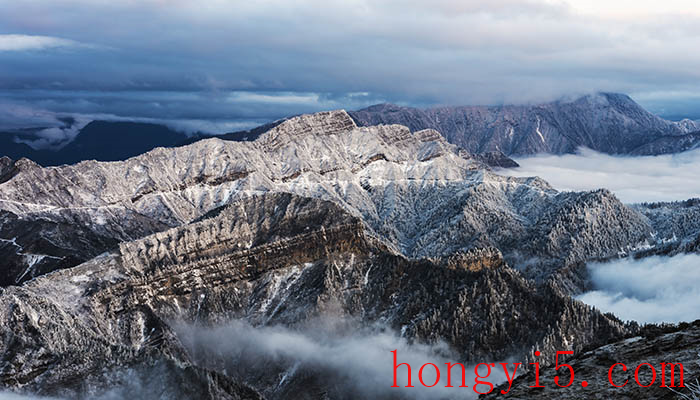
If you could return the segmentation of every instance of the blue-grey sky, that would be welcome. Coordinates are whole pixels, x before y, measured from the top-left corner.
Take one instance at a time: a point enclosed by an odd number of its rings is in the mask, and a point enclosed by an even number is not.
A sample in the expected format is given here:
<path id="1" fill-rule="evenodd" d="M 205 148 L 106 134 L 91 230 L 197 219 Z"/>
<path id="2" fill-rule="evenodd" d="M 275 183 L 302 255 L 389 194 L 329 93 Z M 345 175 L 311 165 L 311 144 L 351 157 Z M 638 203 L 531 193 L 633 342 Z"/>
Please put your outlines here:
<path id="1" fill-rule="evenodd" d="M 234 130 L 291 114 L 334 108 L 357 108 L 384 101 L 415 105 L 446 104 L 492 104 L 536 102 L 595 91 L 627 92 L 652 111 L 667 116 L 700 118 L 700 3 L 694 0 L 520 0 L 431 0 L 275 0 L 253 1 L 225 0 L 0 0 L 0 126 L 6 127 L 55 124 L 55 113 L 77 113 L 88 119 L 98 116 L 170 121 L 187 129 L 215 131 Z"/>

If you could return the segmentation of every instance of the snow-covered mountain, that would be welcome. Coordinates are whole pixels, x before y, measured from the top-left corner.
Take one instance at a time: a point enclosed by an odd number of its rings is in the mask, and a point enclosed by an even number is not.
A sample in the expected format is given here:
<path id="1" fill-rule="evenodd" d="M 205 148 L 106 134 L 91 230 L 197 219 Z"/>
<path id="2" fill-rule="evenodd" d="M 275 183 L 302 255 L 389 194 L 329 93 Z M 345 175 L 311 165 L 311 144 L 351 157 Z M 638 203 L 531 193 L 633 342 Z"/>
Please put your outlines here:
<path id="1" fill-rule="evenodd" d="M 10 272 L 3 277 L 3 285 L 14 284 L 48 271 L 72 265 L 114 248 L 116 244 L 190 222 L 236 199 L 267 192 L 286 192 L 335 202 L 360 219 L 393 249 L 409 257 L 441 256 L 472 248 L 496 247 L 514 267 L 527 271 L 530 277 L 545 278 L 557 265 L 574 263 L 593 257 L 611 257 L 652 240 L 653 227 L 638 213 L 622 205 L 610 192 L 559 193 L 541 179 L 504 177 L 493 173 L 480 159 L 445 141 L 436 131 L 426 130 L 412 133 L 404 126 L 357 127 L 344 110 L 295 117 L 250 142 L 234 142 L 210 139 L 179 148 L 158 149 L 122 162 L 84 162 L 69 166 L 42 168 L 28 160 L 5 161 L 7 180 L 0 185 L 0 211 L 5 222 L 0 229 L 0 250 L 9 261 Z"/>
<path id="2" fill-rule="evenodd" d="M 121 162 L 88 161 L 68 166 L 43 168 L 29 160 L 0 159 L 0 256 L 6 261 L 0 292 L 0 382 L 3 388 L 71 398 L 133 384 L 146 393 L 166 393 L 169 399 L 186 399 L 195 396 L 214 399 L 283 398 L 354 398 L 366 396 L 342 374 L 299 359 L 279 357 L 256 361 L 222 353 L 197 341 L 203 331 L 240 320 L 256 328 L 314 329 L 318 321 L 342 321 L 347 328 L 390 332 L 402 340 L 418 343 L 444 343 L 456 359 L 466 362 L 514 358 L 531 361 L 534 348 L 551 360 L 557 350 L 601 345 L 640 331 L 638 326 L 601 313 L 569 297 L 586 285 L 580 266 L 588 260 L 654 251 L 698 251 L 675 244 L 691 243 L 700 232 L 695 203 L 624 206 L 609 191 L 559 192 L 539 178 L 504 177 L 492 172 L 483 159 L 449 143 L 435 130 L 412 131 L 401 125 L 358 127 L 345 110 L 293 117 L 250 141 L 237 142 L 211 139 L 176 148 L 160 148 Z"/>
<path id="3" fill-rule="evenodd" d="M 129 373 L 154 377 L 143 385 L 150 390 L 156 382 L 175 380 L 173 387 L 167 386 L 169 399 L 193 399 L 192 390 L 203 390 L 200 396 L 214 399 L 255 398 L 245 394 L 252 388 L 268 398 L 314 398 L 313 393 L 325 392 L 329 398 L 354 398 L 358 392 L 358 381 L 344 382 L 341 371 L 327 371 L 298 361 L 277 358 L 258 367 L 255 362 L 243 365 L 215 350 L 226 347 L 225 333 L 213 350 L 194 352 L 177 329 L 180 324 L 194 325 L 195 330 L 241 320 L 256 326 L 312 327 L 318 319 L 348 320 L 354 329 L 379 325 L 410 340 L 447 342 L 460 361 L 528 357 L 534 347 L 549 356 L 570 341 L 580 346 L 602 344 L 636 330 L 560 293 L 548 285 L 537 287 L 506 265 L 497 249 L 484 249 L 455 253 L 451 257 L 411 260 L 392 250 L 374 236 L 362 221 L 334 203 L 283 193 L 272 193 L 241 199 L 190 224 L 120 245 L 120 249 L 93 259 L 77 267 L 62 270 L 4 290 L 0 295 L 0 336 L 11 339 L 0 341 L 0 381 L 5 387 L 73 398 L 82 393 L 97 393 L 122 384 Z"/>
<path id="4" fill-rule="evenodd" d="M 423 109 L 382 104 L 351 112 L 352 116 L 359 125 L 398 124 L 408 126 L 411 130 L 434 129 L 442 133 L 448 141 L 475 153 L 500 151 L 509 156 L 522 156 L 543 153 L 557 154 L 572 153 L 582 146 L 604 153 L 615 154 L 653 155 L 680 152 L 700 146 L 700 122 L 688 120 L 678 122 L 668 121 L 648 112 L 626 95 L 611 93 L 600 93 L 569 100 L 533 105 L 441 107 Z"/>

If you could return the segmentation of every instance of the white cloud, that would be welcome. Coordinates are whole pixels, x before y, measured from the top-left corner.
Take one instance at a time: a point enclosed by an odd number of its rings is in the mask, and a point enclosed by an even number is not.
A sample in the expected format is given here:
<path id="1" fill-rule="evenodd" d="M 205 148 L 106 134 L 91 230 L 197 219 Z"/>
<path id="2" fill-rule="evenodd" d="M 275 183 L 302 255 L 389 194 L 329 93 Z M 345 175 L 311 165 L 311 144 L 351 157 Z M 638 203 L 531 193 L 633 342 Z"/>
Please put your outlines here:
<path id="1" fill-rule="evenodd" d="M 632 19 L 641 16 L 647 17 L 668 14 L 678 14 L 680 10 L 688 14 L 700 14 L 697 1 L 693 0 L 666 0 L 662 1 L 654 0 L 617 0 L 613 1 L 605 0 L 571 0 L 570 3 L 577 11 L 601 17 L 610 17 Z"/>
<path id="2" fill-rule="evenodd" d="M 8 102 L 0 100 L 0 129 L 10 129 L 35 127 L 60 126 L 63 124 L 57 118 L 56 113 L 52 112 L 25 104 L 20 104 L 16 102 Z"/>
<path id="3" fill-rule="evenodd" d="M 700 180 L 697 175 L 700 170 L 700 149 L 673 155 L 633 157 L 612 156 L 582 148 L 578 154 L 560 155 L 546 155 L 517 159 L 521 167 L 516 169 L 502 170 L 498 173 L 516 176 L 540 176 L 559 190 L 578 191 L 605 188 L 613 191 L 624 203 L 683 200 L 700 196 Z"/>
<path id="4" fill-rule="evenodd" d="M 307 372 L 312 371 L 320 383 L 343 394 L 345 398 L 395 398 L 421 400 L 444 398 L 476 399 L 478 395 L 474 391 L 475 365 L 465 365 L 465 387 L 459 387 L 462 382 L 461 367 L 452 367 L 451 382 L 454 387 L 446 388 L 447 380 L 446 362 L 456 363 L 456 354 L 444 343 L 429 345 L 407 340 L 385 326 L 360 327 L 361 322 L 344 319 L 323 318 L 295 328 L 280 326 L 255 327 L 243 321 L 236 321 L 216 327 L 185 325 L 176 326 L 176 333 L 196 363 L 223 372 L 234 380 L 264 379 L 266 388 L 272 383 L 280 388 L 297 374 L 300 379 L 308 378 Z M 168 378 L 157 365 L 147 370 L 105 371 L 104 377 L 88 380 L 86 390 L 73 394 L 70 398 L 106 400 L 135 398 L 147 400 L 169 398 L 163 391 L 162 383 Z M 440 368 L 440 381 L 434 388 L 422 387 L 419 379 L 420 367 L 431 362 Z M 397 362 L 410 364 L 412 388 L 406 388 L 407 370 L 404 365 L 397 370 L 399 388 L 393 388 L 393 350 L 397 350 Z M 480 380 L 490 382 L 495 386 L 506 381 L 502 366 L 496 363 L 488 377 Z M 29 395 L 21 395 L 0 391 L 0 400 L 59 400 Z M 421 374 L 424 382 L 430 384 L 436 381 L 435 369 L 428 365 Z M 108 385 L 92 387 L 97 382 L 120 382 L 113 386 Z M 481 365 L 479 374 L 486 377 L 487 368 Z M 513 379 L 512 361 L 508 361 L 509 374 Z M 489 387 L 480 383 L 478 389 L 483 392 Z M 279 391 L 276 396 L 264 393 L 272 398 L 280 397 Z M 247 382 L 254 387 L 261 382 Z M 492 364 L 497 360 L 483 360 Z"/>
<path id="5" fill-rule="evenodd" d="M 271 374 L 270 366 L 282 367 L 282 371 L 278 377 L 280 386 L 295 372 L 310 368 L 317 372 L 322 372 L 321 379 L 333 387 L 338 387 L 348 395 L 353 392 L 362 398 L 394 397 L 412 399 L 457 398 L 469 399 L 477 397 L 473 389 L 475 376 L 474 365 L 466 365 L 466 388 L 457 387 L 461 384 L 461 369 L 457 367 L 452 369 L 453 388 L 446 388 L 446 362 L 455 362 L 455 354 L 444 344 L 428 345 L 409 341 L 387 328 L 378 326 L 365 330 L 358 329 L 355 321 L 324 319 L 305 327 L 293 329 L 280 326 L 272 327 L 254 327 L 244 322 L 236 321 L 218 328 L 207 328 L 183 326 L 178 329 L 180 339 L 199 360 L 225 367 L 229 372 L 242 371 L 250 376 Z M 398 363 L 408 362 L 411 366 L 413 388 L 392 388 L 393 378 L 393 350 L 397 350 Z M 420 383 L 418 373 L 424 363 L 432 363 L 441 368 L 440 383 L 432 388 L 425 388 Z M 496 365 L 487 381 L 497 384 L 506 381 L 501 364 Z M 433 367 L 427 366 L 423 374 L 423 381 L 433 383 L 436 377 Z M 406 386 L 407 370 L 402 366 L 397 375 L 401 386 Z M 484 391 L 488 386 L 479 386 L 479 390 Z M 479 372 L 485 376 L 485 369 Z M 496 360 L 483 360 L 490 363 Z"/>
<path id="6" fill-rule="evenodd" d="M 40 130 L 32 135 L 36 138 L 28 139 L 16 139 L 16 143 L 24 143 L 35 149 L 46 149 L 59 148 L 69 143 L 75 139 L 81 130 L 92 120 L 81 116 L 73 116 L 74 121 L 69 125 L 65 125 L 57 127 L 51 127 Z"/>
<path id="7" fill-rule="evenodd" d="M 611 312 L 624 320 L 634 320 L 642 323 L 679 322 L 683 321 L 690 322 L 700 318 L 700 254 L 685 254 L 672 257 L 655 256 L 639 260 L 624 259 L 607 263 L 591 263 L 588 267 L 595 290 L 586 293 L 578 297 L 578 299 L 605 312 Z"/>
<path id="8" fill-rule="evenodd" d="M 0 36 L 0 51 L 16 51 L 41 50 L 62 47 L 69 47 L 80 46 L 80 43 L 71 40 L 48 36 L 25 35 L 17 34 L 5 34 Z"/>

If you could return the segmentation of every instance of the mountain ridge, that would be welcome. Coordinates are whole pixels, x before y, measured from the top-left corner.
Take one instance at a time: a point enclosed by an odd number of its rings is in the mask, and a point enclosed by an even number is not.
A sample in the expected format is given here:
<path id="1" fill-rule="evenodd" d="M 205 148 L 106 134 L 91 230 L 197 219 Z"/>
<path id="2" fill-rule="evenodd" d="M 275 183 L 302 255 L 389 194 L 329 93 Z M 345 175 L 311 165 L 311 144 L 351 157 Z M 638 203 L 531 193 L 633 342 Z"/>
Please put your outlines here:
<path id="1" fill-rule="evenodd" d="M 453 145 L 432 129 L 411 133 L 407 127 L 396 125 L 357 127 L 346 111 L 335 111 L 295 117 L 266 132 L 254 141 L 234 142 L 212 138 L 183 147 L 159 148 L 125 161 L 111 162 L 86 161 L 68 166 L 43 168 L 26 159 L 14 163 L 13 177 L 0 185 L 0 206 L 6 222 L 0 236 L 0 251 L 10 262 L 10 271 L 2 285 L 15 284 L 64 265 L 66 259 L 83 261 L 112 248 L 119 243 L 188 223 L 227 203 L 250 194 L 282 191 L 336 202 L 358 217 L 397 251 L 413 258 L 444 255 L 476 247 L 495 247 L 501 251 L 508 262 L 532 278 L 544 279 L 561 267 L 591 258 L 612 257 L 644 245 L 653 247 L 667 237 L 653 237 L 656 227 L 640 213 L 620 203 L 609 190 L 561 194 L 540 178 L 517 178 L 495 175 L 481 159 Z M 578 239 L 573 240 L 570 232 L 576 232 Z"/>
<path id="2" fill-rule="evenodd" d="M 386 123 L 408 126 L 411 131 L 435 129 L 450 141 L 481 157 L 483 161 L 499 167 L 514 167 L 518 165 L 507 157 L 542 153 L 573 153 L 580 145 L 611 154 L 650 155 L 682 152 L 700 146 L 700 121 L 685 120 L 672 122 L 650 114 L 626 95 L 611 93 L 586 96 L 572 100 L 530 105 L 432 107 L 425 109 L 399 106 L 388 103 L 373 105 L 361 110 L 348 112 L 360 126 L 368 126 Z M 117 161 L 138 155 L 158 147 L 177 147 L 214 137 L 235 141 L 252 141 L 262 134 L 295 117 L 289 116 L 248 130 L 214 135 L 198 133 L 188 135 L 160 124 L 122 121 L 92 121 L 78 131 L 75 139 L 59 149 L 35 149 L 26 144 L 34 138 L 30 132 L 12 132 L 0 133 L 0 157 L 7 156 L 12 159 L 28 158 L 44 166 L 71 164 L 86 160 Z M 596 118 L 596 108 L 614 110 L 608 116 L 612 119 L 608 127 L 591 125 Z M 633 136 L 627 142 L 617 143 L 608 139 L 620 134 Z M 72 120 L 66 119 L 65 124 L 74 124 Z M 628 126 L 632 121 L 637 128 Z"/>
<path id="3" fill-rule="evenodd" d="M 399 123 L 415 130 L 431 128 L 440 131 L 449 141 L 475 153 L 491 151 L 501 151 L 508 156 L 523 156 L 544 153 L 558 154 L 573 153 L 582 146 L 610 154 L 654 155 L 679 152 L 694 148 L 700 144 L 700 122 L 688 120 L 677 122 L 667 121 L 648 112 L 626 95 L 614 93 L 599 93 L 581 97 L 574 100 L 558 101 L 534 105 L 475 106 L 450 106 L 421 109 L 390 104 L 380 104 L 350 113 L 359 125 L 374 125 L 384 123 Z M 689 135 L 678 143 L 677 136 Z M 655 146 L 653 141 L 665 141 Z"/>

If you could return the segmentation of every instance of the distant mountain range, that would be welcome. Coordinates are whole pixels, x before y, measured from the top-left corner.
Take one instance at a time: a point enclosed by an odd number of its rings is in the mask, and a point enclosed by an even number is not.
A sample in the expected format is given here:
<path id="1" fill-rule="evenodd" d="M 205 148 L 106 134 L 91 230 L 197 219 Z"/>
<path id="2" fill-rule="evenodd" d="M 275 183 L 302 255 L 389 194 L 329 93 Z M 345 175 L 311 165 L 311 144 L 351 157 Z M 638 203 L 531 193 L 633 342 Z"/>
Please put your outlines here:
<path id="1" fill-rule="evenodd" d="M 37 163 L 44 166 L 49 166 L 65 164 L 72 164 L 85 160 L 115 161 L 122 160 L 144 153 L 156 147 L 170 147 L 184 142 L 189 138 L 183 133 L 175 131 L 163 125 L 148 123 L 104 121 L 92 121 L 81 129 L 75 139 L 60 149 L 43 149 L 37 150 L 25 143 L 36 138 L 32 132 L 12 132 L 0 133 L 0 156 L 6 156 L 13 159 L 28 158 Z"/>
<path id="2" fill-rule="evenodd" d="M 27 143 L 37 138 L 36 133 L 42 129 L 32 129 L 10 132 L 0 132 L 0 157 L 5 156 L 15 160 L 27 158 L 43 166 L 52 166 L 75 163 L 86 160 L 111 161 L 121 161 L 144 153 L 158 147 L 176 147 L 190 144 L 203 139 L 215 137 L 225 140 L 242 141 L 251 140 L 282 122 L 283 120 L 262 125 L 248 131 L 241 131 L 217 135 L 199 133 L 189 135 L 161 124 L 125 121 L 109 121 L 97 120 L 89 123 L 79 131 L 74 140 L 59 149 L 35 149 Z M 74 122 L 70 119 L 66 119 L 67 126 Z"/>
<path id="3" fill-rule="evenodd" d="M 626 95 L 621 94 L 601 93 L 582 97 L 572 101 L 562 101 L 530 106 L 471 106 L 439 107 L 423 109 L 386 104 L 381 104 L 348 113 L 358 125 L 398 124 L 406 126 L 413 132 L 428 129 L 438 130 L 449 142 L 481 156 L 490 165 L 507 167 L 517 165 L 504 156 L 522 156 L 542 153 L 559 154 L 574 153 L 581 145 L 607 154 L 650 155 L 676 153 L 700 147 L 700 121 L 685 120 L 678 122 L 665 120 L 648 112 Z M 25 144 L 35 138 L 37 129 L 11 132 L 0 132 L 0 155 L 16 160 L 25 157 L 43 166 L 73 164 L 84 160 L 119 161 L 144 153 L 158 147 L 177 147 L 215 136 L 207 134 L 187 135 L 161 124 L 121 121 L 93 121 L 81 129 L 74 140 L 61 148 L 37 150 Z M 248 130 L 217 135 L 222 140 L 251 141 L 283 122 L 286 118 Z M 73 120 L 67 119 L 65 124 L 72 124 Z"/>
<path id="4" fill-rule="evenodd" d="M 509 156 L 523 156 L 541 153 L 558 154 L 574 153 L 581 145 L 606 154 L 653 155 L 682 152 L 700 146 L 700 121 L 685 120 L 678 122 L 668 121 L 648 112 L 627 95 L 611 93 L 601 93 L 581 97 L 572 101 L 557 101 L 538 105 L 476 106 L 442 107 L 423 109 L 386 104 L 375 105 L 349 114 L 359 125 L 396 124 L 408 126 L 411 130 L 434 129 L 442 133 L 448 141 L 475 153 L 500 151 Z"/>

